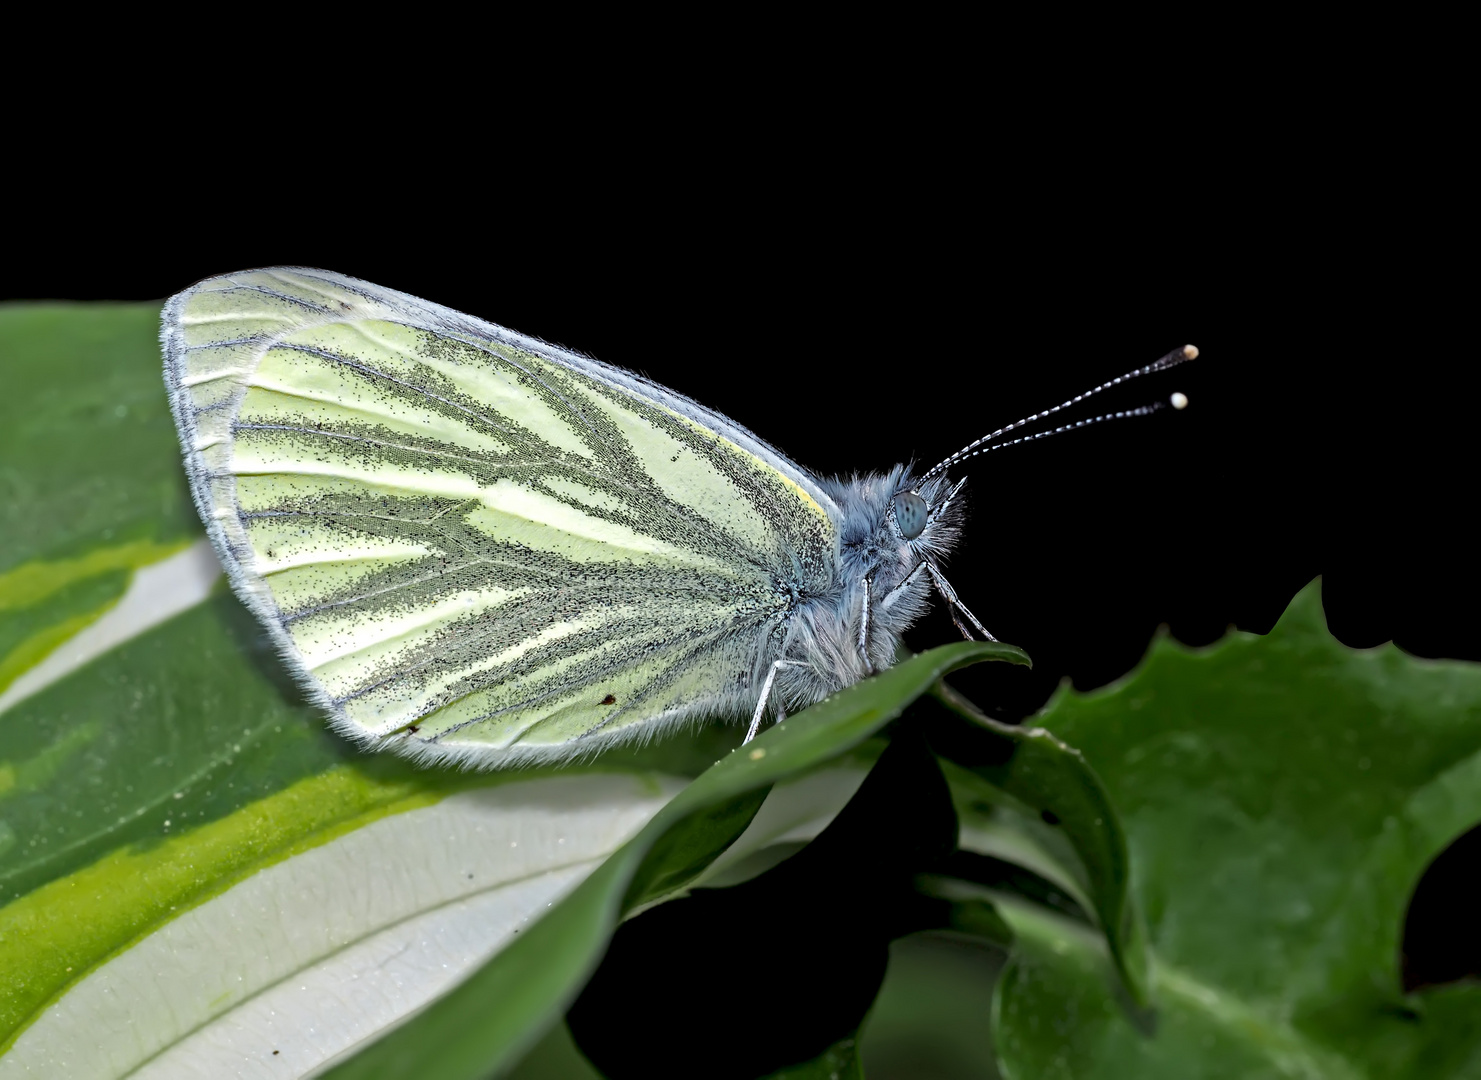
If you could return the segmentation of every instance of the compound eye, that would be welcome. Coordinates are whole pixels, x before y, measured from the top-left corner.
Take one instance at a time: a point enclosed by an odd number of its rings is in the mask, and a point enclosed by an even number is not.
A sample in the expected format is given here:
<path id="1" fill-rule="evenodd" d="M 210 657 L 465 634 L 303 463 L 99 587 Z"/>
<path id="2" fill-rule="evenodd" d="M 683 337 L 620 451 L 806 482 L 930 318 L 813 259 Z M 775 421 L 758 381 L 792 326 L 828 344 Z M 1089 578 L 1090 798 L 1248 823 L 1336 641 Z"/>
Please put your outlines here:
<path id="1" fill-rule="evenodd" d="M 913 492 L 905 491 L 896 495 L 893 500 L 895 521 L 903 537 L 907 540 L 913 540 L 921 534 L 927 522 L 928 506 L 924 499 Z"/>

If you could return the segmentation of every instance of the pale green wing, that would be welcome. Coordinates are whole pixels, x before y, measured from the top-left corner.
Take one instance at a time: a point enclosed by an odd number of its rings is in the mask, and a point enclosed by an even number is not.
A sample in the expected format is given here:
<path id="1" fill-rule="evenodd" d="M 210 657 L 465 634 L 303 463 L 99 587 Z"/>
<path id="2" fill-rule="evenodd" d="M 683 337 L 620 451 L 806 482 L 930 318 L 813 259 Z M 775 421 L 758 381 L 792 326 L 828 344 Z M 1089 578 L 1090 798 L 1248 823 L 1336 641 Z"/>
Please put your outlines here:
<path id="1" fill-rule="evenodd" d="M 617 739 L 643 737 L 685 717 L 735 710 L 755 701 L 762 661 L 779 647 L 789 602 L 834 588 L 838 570 L 837 510 L 800 470 L 730 422 L 635 376 L 408 296 L 323 271 L 273 269 L 212 278 L 171 299 L 164 312 L 166 375 L 198 506 L 237 590 L 274 633 L 287 659 L 348 736 L 413 754 L 493 765 L 569 754 Z"/>

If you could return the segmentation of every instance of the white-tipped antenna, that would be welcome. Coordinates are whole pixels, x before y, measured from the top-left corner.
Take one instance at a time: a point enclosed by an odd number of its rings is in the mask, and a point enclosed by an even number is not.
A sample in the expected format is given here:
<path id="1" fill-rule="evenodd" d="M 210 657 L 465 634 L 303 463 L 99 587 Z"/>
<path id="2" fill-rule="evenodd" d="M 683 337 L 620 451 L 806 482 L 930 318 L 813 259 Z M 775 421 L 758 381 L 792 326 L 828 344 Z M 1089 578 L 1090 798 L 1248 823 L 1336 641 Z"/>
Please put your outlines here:
<path id="1" fill-rule="evenodd" d="M 1188 403 L 1187 397 L 1180 393 L 1174 393 L 1167 402 L 1159 401 L 1133 409 L 1104 414 L 1062 425 L 1046 431 L 1023 436 L 1010 441 L 981 447 L 966 455 L 961 460 L 1064 433 L 1108 421 L 1151 415 L 1170 404 L 1174 409 L 1184 409 Z"/>
<path id="2" fill-rule="evenodd" d="M 1161 371 L 1196 358 L 1200 351 L 1192 344 L 1170 352 L 1155 362 L 1111 380 L 1051 408 L 1024 418 L 974 441 L 942 461 L 920 477 L 917 484 L 925 481 L 962 460 L 985 452 L 984 447 L 998 437 L 1075 405 L 1103 391 L 1138 377 Z M 1161 408 L 1162 402 L 1150 406 L 1105 415 L 1062 426 L 1051 431 L 1014 440 L 1001 446 L 1014 445 L 1109 420 L 1149 414 Z M 1184 409 L 1189 401 L 1183 394 L 1177 393 L 1172 396 L 1170 403 L 1177 409 Z"/>

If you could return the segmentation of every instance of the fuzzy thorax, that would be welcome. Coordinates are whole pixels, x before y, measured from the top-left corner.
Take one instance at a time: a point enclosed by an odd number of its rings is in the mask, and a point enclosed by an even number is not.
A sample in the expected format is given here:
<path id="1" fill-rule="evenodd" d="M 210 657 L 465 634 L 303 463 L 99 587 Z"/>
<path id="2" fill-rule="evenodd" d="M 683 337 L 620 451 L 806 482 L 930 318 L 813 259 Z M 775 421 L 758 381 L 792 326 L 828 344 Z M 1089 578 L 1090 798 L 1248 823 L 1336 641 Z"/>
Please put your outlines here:
<path id="1" fill-rule="evenodd" d="M 779 654 L 766 660 L 785 659 L 799 662 L 778 672 L 777 694 L 788 711 L 804 707 L 893 664 L 902 635 L 930 607 L 932 579 L 922 564 L 925 559 L 939 565 L 959 540 L 963 501 L 943 475 L 932 479 L 917 490 L 931 510 L 926 528 L 913 540 L 906 540 L 894 520 L 890 504 L 897 493 L 913 489 L 914 482 L 907 467 L 898 466 L 888 472 L 818 481 L 840 511 L 840 558 L 835 588 L 798 606 Z M 869 607 L 865 652 L 860 651 L 860 634 L 867 595 Z"/>

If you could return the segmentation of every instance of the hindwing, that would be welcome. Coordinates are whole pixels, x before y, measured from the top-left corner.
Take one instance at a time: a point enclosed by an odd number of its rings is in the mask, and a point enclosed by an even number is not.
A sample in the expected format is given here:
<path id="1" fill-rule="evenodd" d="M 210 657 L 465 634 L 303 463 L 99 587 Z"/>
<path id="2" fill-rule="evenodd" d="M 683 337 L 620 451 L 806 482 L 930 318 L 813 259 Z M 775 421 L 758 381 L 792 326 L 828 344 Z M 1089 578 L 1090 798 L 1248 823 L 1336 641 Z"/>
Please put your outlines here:
<path id="1" fill-rule="evenodd" d="M 803 471 L 730 421 L 628 373 L 408 296 L 320 270 L 274 269 L 211 278 L 170 300 L 163 315 L 166 373 L 196 501 L 236 589 L 275 635 L 288 661 L 347 735 L 414 754 L 490 764 L 561 755 L 614 738 L 641 737 L 668 722 L 754 700 L 760 644 L 778 637 L 796 597 L 833 587 L 839 560 L 836 508 Z"/>

